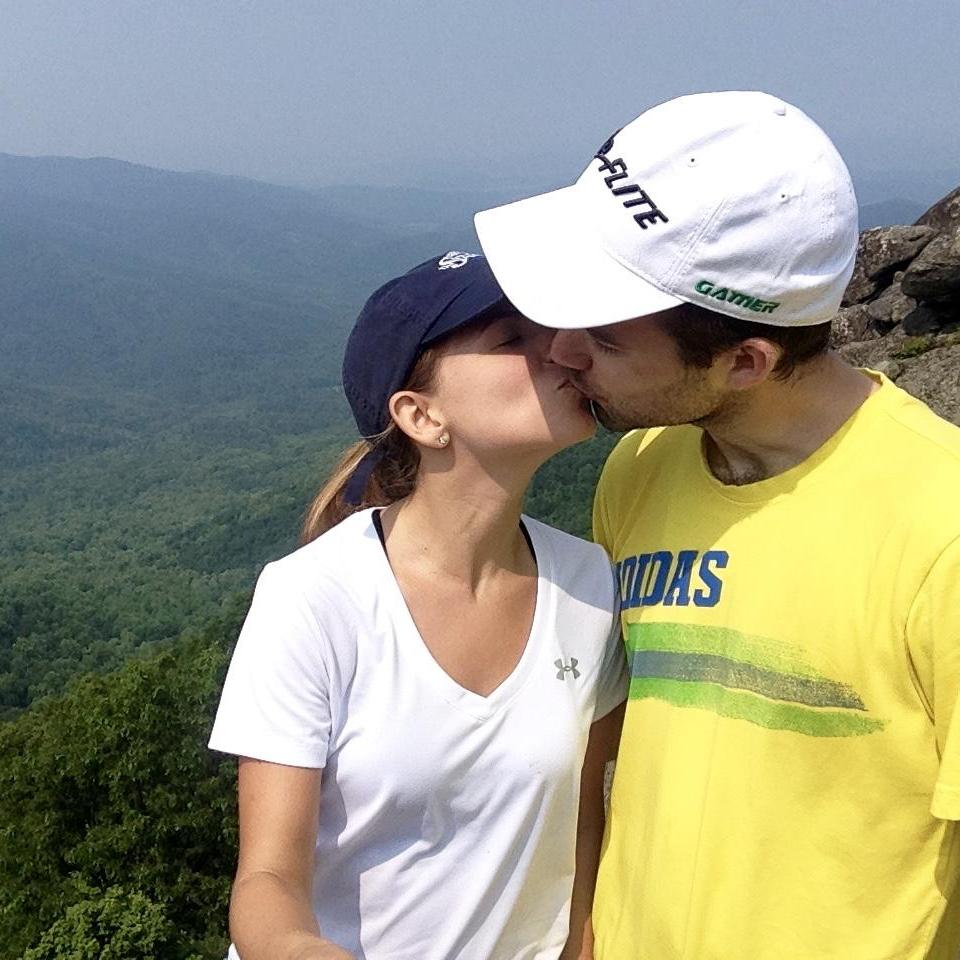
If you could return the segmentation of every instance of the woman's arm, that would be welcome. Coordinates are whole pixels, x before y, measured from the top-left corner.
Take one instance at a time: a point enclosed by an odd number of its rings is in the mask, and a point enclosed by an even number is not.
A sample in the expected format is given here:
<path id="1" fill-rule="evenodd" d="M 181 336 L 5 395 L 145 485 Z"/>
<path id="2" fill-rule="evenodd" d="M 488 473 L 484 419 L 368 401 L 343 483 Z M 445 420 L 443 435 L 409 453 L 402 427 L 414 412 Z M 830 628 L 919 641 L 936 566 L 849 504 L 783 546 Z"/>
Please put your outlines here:
<path id="1" fill-rule="evenodd" d="M 606 765 L 616 758 L 625 708 L 622 704 L 592 725 L 590 732 L 582 770 L 576 848 L 576 869 L 571 906 L 570 935 L 559 960 L 593 960 L 593 937 L 591 914 L 605 820 L 603 787 Z"/>
<path id="2" fill-rule="evenodd" d="M 240 844 L 238 870 L 232 891 L 230 911 L 230 933 L 242 960 L 354 960 L 351 954 L 320 936 L 311 903 L 315 850 L 319 811 L 321 770 L 287 766 L 241 757 L 239 767 L 239 814 Z"/>

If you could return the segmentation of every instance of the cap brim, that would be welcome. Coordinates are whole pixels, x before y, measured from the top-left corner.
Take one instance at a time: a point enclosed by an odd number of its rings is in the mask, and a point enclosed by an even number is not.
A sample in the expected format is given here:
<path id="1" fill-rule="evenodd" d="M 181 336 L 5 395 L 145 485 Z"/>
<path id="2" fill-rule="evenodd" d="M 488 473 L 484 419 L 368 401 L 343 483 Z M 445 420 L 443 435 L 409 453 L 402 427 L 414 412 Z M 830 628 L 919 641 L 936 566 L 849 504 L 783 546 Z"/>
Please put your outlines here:
<path id="1" fill-rule="evenodd" d="M 575 186 L 561 189 L 475 214 L 475 225 L 482 249 L 500 286 L 519 311 L 539 324 L 560 329 L 575 329 L 606 325 L 667 310 L 683 301 L 654 287 L 604 251 L 594 227 L 583 215 Z"/>

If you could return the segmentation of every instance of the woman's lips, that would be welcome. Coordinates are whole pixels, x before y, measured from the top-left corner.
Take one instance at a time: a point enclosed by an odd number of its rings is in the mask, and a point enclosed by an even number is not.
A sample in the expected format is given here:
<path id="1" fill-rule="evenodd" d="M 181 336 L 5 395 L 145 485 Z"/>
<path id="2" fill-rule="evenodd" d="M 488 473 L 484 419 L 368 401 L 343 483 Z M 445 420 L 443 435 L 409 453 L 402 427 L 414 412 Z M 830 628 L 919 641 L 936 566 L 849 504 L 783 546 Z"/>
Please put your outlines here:
<path id="1" fill-rule="evenodd" d="M 593 402 L 594 398 L 581 384 L 574 380 L 568 378 L 567 382 L 587 399 Z"/>

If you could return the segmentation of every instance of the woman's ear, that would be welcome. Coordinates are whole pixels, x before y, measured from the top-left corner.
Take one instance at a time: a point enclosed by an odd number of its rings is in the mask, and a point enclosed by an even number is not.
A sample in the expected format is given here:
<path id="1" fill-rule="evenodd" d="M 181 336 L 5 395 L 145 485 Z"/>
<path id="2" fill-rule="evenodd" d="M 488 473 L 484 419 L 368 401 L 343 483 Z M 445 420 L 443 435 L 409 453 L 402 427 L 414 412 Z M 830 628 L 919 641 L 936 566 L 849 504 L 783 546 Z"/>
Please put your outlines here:
<path id="1" fill-rule="evenodd" d="M 425 395 L 414 391 L 399 391 L 391 396 L 388 405 L 390 416 L 399 429 L 411 440 L 422 446 L 437 447 L 445 445 L 439 438 L 445 434 L 444 426 L 439 418 L 439 413 Z"/>

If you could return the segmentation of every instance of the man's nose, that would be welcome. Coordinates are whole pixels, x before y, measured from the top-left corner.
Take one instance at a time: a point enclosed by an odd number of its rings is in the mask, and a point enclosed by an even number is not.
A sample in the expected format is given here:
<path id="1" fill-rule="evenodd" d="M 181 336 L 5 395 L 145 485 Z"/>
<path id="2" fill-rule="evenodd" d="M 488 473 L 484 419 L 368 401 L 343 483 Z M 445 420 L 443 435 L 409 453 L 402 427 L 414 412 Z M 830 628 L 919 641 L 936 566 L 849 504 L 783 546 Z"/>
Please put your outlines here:
<path id="1" fill-rule="evenodd" d="M 559 330 L 554 334 L 550 347 L 550 359 L 557 364 L 580 371 L 589 369 L 592 363 L 587 335 L 581 330 Z"/>

